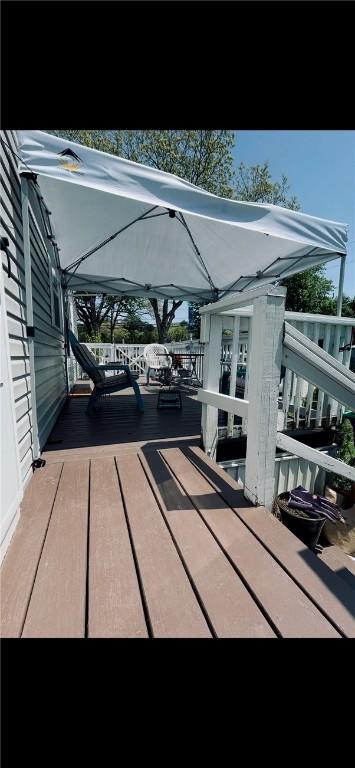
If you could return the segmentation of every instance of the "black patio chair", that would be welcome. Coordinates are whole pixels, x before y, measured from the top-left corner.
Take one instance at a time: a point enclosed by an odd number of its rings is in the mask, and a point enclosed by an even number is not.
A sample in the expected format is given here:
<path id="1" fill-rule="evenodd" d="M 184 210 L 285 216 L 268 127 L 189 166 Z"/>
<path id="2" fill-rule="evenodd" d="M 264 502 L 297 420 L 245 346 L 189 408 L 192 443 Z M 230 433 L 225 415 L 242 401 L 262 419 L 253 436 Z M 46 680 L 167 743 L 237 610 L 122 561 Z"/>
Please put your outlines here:
<path id="1" fill-rule="evenodd" d="M 94 410 L 98 400 L 103 396 L 107 394 L 111 394 L 129 387 L 133 387 L 136 398 L 138 410 L 144 412 L 144 406 L 139 387 L 137 381 L 139 374 L 131 371 L 128 365 L 116 363 L 109 363 L 105 365 L 98 365 L 95 358 L 86 346 L 80 343 L 71 330 L 69 330 L 69 337 L 70 343 L 74 356 L 81 367 L 93 382 L 94 388 L 89 399 L 88 410 L 88 414 Z M 119 374 L 108 376 L 104 373 L 111 370 L 120 370 Z"/>

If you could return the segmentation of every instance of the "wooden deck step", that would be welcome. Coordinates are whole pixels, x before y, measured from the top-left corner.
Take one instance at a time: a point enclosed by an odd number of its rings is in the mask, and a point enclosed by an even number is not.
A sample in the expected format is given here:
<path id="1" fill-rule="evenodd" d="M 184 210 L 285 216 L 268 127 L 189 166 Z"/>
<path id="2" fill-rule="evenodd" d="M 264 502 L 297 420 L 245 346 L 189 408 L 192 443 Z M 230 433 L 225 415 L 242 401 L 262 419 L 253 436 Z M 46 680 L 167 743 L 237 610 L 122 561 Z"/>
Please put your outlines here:
<path id="1" fill-rule="evenodd" d="M 141 461 L 168 525 L 202 602 L 215 634 L 219 637 L 276 637 L 274 632 L 248 591 L 199 515 L 186 494 L 179 486 L 158 452 L 151 452 L 144 455 L 140 453 Z"/>
<path id="2" fill-rule="evenodd" d="M 136 638 L 148 636 L 137 576 L 131 547 L 114 458 L 92 459 L 90 471 L 90 525 L 89 546 L 88 637 L 129 637 Z"/>
<path id="3" fill-rule="evenodd" d="M 211 634 L 171 537 L 137 456 L 130 455 L 116 457 L 120 481 L 129 524 L 152 633 L 153 637 L 209 637 Z"/>
<path id="4" fill-rule="evenodd" d="M 241 493 L 237 488 L 235 481 L 223 470 L 207 458 L 199 448 L 193 447 L 186 454 L 196 462 L 210 482 L 219 492 L 226 502 L 234 508 L 238 516 L 258 538 L 258 539 L 343 635 L 355 638 L 355 594 L 349 583 L 355 584 L 355 578 L 350 572 L 351 566 L 347 565 L 347 583 L 333 572 L 344 566 L 343 553 L 328 555 L 329 561 L 333 560 L 334 566 L 332 570 L 326 554 L 321 557 L 317 556 L 273 516 L 261 507 L 240 506 Z M 347 558 L 354 566 L 354 562 Z"/>
<path id="5" fill-rule="evenodd" d="M 27 489 L 21 507 L 21 516 L 9 548 L 1 567 L 1 582 L 0 586 L 1 600 L 1 637 L 20 637 L 23 627 L 40 557 L 62 470 L 63 464 L 59 463 L 49 467 L 45 467 L 35 472 Z"/>
<path id="6" fill-rule="evenodd" d="M 89 490 L 89 461 L 80 463 L 65 464 L 62 473 L 46 538 L 43 549 L 23 631 L 23 637 L 73 638 L 85 636 L 86 580 L 87 556 L 87 533 Z"/>
<path id="7" fill-rule="evenodd" d="M 179 481 L 223 549 L 227 554 L 240 575 L 244 580 L 254 597 L 263 608 L 276 631 L 283 637 L 336 637 L 340 635 L 284 570 L 274 559 L 248 528 L 183 453 L 177 449 L 166 449 L 161 452 L 172 472 L 179 477 Z"/>

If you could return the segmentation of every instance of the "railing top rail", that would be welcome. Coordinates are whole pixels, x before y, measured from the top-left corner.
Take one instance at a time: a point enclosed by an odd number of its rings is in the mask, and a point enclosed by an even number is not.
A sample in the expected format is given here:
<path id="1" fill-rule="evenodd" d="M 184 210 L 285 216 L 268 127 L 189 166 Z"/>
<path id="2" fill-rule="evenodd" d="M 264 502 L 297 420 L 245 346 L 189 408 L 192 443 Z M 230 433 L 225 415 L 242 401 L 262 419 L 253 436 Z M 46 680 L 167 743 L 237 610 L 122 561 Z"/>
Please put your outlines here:
<path id="1" fill-rule="evenodd" d="M 335 325 L 355 326 L 355 317 L 340 317 L 339 316 L 297 312 L 289 311 L 285 311 L 285 320 L 309 323 L 315 323 Z M 253 316 L 253 306 L 251 305 L 232 310 L 220 312 L 222 315 L 229 316 L 233 316 L 237 315 L 248 318 Z"/>
<path id="2" fill-rule="evenodd" d="M 219 314 L 234 310 L 234 309 L 248 305 L 256 299 L 261 297 L 270 295 L 275 297 L 279 296 L 285 298 L 287 289 L 282 286 L 276 286 L 269 284 L 265 284 L 246 291 L 235 293 L 225 297 L 214 303 L 209 304 L 200 308 L 200 314 Z"/>

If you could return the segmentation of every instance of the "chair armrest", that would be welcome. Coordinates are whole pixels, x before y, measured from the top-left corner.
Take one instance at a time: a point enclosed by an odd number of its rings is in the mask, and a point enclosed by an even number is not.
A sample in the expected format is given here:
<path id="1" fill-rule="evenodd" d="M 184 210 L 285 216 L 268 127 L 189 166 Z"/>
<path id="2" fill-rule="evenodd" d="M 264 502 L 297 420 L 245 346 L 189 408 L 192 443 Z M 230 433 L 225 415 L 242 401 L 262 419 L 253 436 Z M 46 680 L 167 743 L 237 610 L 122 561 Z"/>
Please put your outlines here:
<path id="1" fill-rule="evenodd" d="M 122 370 L 126 372 L 128 379 L 132 386 L 134 386 L 133 383 L 135 381 L 132 376 L 132 374 L 130 368 L 127 364 L 115 363 L 106 363 L 108 364 L 96 366 L 100 370 L 106 371 L 115 370 Z"/>

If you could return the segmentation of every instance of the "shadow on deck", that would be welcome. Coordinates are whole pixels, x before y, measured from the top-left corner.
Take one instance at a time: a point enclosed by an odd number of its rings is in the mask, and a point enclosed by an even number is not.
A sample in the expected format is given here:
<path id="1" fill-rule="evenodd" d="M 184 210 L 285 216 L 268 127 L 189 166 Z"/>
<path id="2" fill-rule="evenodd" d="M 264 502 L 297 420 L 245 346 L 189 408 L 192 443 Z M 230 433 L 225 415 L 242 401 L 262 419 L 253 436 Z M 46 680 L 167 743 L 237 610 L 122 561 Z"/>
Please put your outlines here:
<path id="1" fill-rule="evenodd" d="M 333 572 L 339 562 L 326 566 L 264 508 L 251 506 L 236 483 L 200 450 L 200 406 L 191 393 L 184 394 L 182 411 L 159 412 L 156 408 L 157 389 L 142 389 L 146 413 L 139 415 L 133 395 L 126 392 L 105 400 L 100 414 L 93 418 L 86 415 L 87 396 L 73 395 L 64 408 L 45 448 L 46 467 L 36 470 L 23 499 L 20 521 L 1 568 L 1 633 L 3 637 L 209 638 L 214 637 L 355 637 L 354 591 L 345 579 Z"/>

